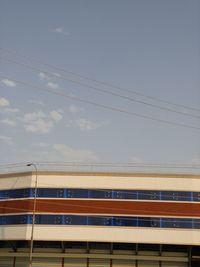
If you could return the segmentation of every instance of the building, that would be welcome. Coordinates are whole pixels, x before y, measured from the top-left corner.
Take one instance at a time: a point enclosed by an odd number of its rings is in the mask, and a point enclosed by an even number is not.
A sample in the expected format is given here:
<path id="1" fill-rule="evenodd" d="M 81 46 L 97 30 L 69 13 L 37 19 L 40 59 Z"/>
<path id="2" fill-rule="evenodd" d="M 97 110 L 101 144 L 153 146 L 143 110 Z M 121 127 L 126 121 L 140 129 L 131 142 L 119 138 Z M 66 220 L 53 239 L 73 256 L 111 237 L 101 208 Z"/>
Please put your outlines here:
<path id="1" fill-rule="evenodd" d="M 68 172 L 46 172 L 37 170 L 32 172 L 9 173 L 0 175 L 0 267 L 25 267 L 29 264 L 31 234 L 34 240 L 33 253 L 33 267 L 40 267 L 49 266 L 64 267 L 68 266 L 81 267 L 127 267 L 131 266 L 140 267 L 154 266 L 171 267 L 200 266 L 200 175 L 184 174 L 140 173 Z M 33 216 L 35 216 L 35 224 L 33 225 Z"/>

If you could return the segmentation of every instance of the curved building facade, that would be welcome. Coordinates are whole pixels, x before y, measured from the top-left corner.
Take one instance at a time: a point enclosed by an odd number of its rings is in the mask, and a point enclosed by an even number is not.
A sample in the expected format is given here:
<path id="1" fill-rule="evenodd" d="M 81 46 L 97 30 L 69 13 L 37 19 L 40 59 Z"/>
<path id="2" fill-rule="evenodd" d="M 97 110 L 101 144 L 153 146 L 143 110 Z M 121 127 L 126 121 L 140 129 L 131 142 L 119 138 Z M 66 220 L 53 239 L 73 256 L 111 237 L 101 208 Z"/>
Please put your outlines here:
<path id="1" fill-rule="evenodd" d="M 0 255 L 0 266 L 27 266 L 29 247 L 33 225 L 33 213 L 35 213 L 33 258 L 35 262 L 33 266 L 77 266 L 139 266 L 200 266 L 194 264 L 200 259 L 197 252 L 200 245 L 200 175 L 147 173 L 59 172 L 38 172 L 13 173 L 0 175 L 0 238 L 1 242 Z M 37 189 L 35 184 L 37 179 Z"/>

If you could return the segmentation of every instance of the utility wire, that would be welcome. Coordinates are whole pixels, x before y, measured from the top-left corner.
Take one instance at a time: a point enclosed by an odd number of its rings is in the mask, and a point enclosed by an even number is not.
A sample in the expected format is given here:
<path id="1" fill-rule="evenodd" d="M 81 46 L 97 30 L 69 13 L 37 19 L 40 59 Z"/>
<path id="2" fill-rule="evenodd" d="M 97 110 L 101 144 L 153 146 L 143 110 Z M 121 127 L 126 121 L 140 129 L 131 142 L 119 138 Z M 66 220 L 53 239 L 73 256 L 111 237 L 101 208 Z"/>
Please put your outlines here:
<path id="1" fill-rule="evenodd" d="M 31 88 L 35 90 L 46 91 L 56 95 L 61 96 L 68 99 L 75 101 L 92 105 L 96 107 L 102 108 L 107 110 L 111 110 L 116 112 L 126 114 L 132 116 L 150 120 L 158 122 L 167 124 L 169 125 L 178 126 L 191 129 L 200 130 L 200 127 L 195 126 L 182 123 L 174 122 L 167 120 L 157 118 L 146 115 L 141 114 L 123 109 L 111 106 L 109 106 L 92 101 L 78 97 L 66 94 L 63 92 L 47 88 L 42 87 L 28 83 L 23 81 L 8 77 L 9 76 L 0 75 L 0 77 L 6 79 L 10 79 L 15 82 L 20 84 Z"/>
<path id="2" fill-rule="evenodd" d="M 169 164 L 165 163 L 161 164 L 157 163 L 123 163 L 117 162 L 119 163 L 109 162 L 99 162 L 95 163 L 79 162 L 39 162 L 35 164 L 41 165 L 50 165 L 69 166 L 95 166 L 99 167 L 97 166 L 120 167 L 149 167 L 156 168 L 154 167 L 163 168 L 200 168 L 200 163 L 192 164 L 187 163 L 177 164 Z"/>
<path id="3" fill-rule="evenodd" d="M 37 67 L 32 66 L 32 65 L 21 62 L 11 59 L 10 59 L 0 56 L 0 59 L 2 59 L 6 61 L 7 62 L 15 64 L 32 70 L 36 72 L 42 72 L 47 75 L 50 76 L 52 76 L 57 79 L 61 79 L 71 83 L 80 85 L 102 93 L 114 96 L 123 99 L 127 100 L 131 102 L 137 103 L 148 106 L 149 107 L 174 113 L 185 116 L 187 116 L 195 118 L 200 119 L 200 115 L 196 115 L 188 112 L 185 112 L 166 107 L 165 107 L 147 102 L 142 100 L 140 100 L 117 93 L 109 91 L 105 89 L 97 87 L 92 85 L 86 84 L 82 82 L 68 78 L 65 77 L 61 75 L 58 76 L 57 74 Z"/>
<path id="4" fill-rule="evenodd" d="M 22 55 L 22 54 L 18 52 L 13 50 L 7 49 L 0 47 L 0 50 L 13 54 L 13 53 L 18 55 L 23 56 L 23 58 L 27 59 L 33 62 L 35 62 L 46 67 L 52 68 L 58 71 L 59 71 L 70 74 L 89 81 L 95 82 L 95 83 L 107 86 L 111 88 L 119 90 L 123 92 L 126 91 L 126 92 L 140 96 L 163 103 L 179 107 L 196 111 L 200 111 L 200 109 L 194 107 L 190 107 L 185 105 L 172 102 L 159 98 L 144 94 L 137 91 L 135 91 L 123 88 L 119 86 L 111 84 L 111 83 L 94 79 L 84 75 L 73 72 L 49 63 L 47 63 L 38 59 L 34 59 L 33 57 Z M 54 73 L 54 77 L 55 75 L 58 79 L 59 76 Z M 53 74 L 52 72 L 51 75 Z"/>

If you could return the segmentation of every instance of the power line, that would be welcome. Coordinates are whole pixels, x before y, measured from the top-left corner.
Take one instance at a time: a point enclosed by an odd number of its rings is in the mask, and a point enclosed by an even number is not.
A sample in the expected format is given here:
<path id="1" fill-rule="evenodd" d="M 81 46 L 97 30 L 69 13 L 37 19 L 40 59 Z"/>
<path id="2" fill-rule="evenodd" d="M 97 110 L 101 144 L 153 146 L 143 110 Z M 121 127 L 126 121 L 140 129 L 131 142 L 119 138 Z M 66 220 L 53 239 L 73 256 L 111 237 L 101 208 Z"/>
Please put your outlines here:
<path id="1" fill-rule="evenodd" d="M 140 100 L 117 93 L 109 91 L 108 90 L 84 83 L 79 81 L 64 77 L 61 75 L 58 76 L 58 75 L 49 71 L 21 62 L 11 59 L 5 58 L 1 56 L 0 57 L 0 58 L 10 63 L 11 63 L 30 69 L 37 72 L 42 72 L 47 75 L 55 77 L 57 79 L 61 79 L 66 81 L 69 82 L 83 86 L 102 93 L 107 94 L 127 100 L 131 102 L 137 103 L 150 107 L 174 113 L 185 116 L 187 116 L 195 118 L 200 119 L 200 116 L 190 113 L 177 110 L 167 107 L 165 107 L 147 102 L 142 100 Z"/>
<path id="2" fill-rule="evenodd" d="M 75 101 L 92 105 L 96 107 L 102 108 L 108 110 L 110 110 L 116 112 L 121 113 L 132 116 L 150 120 L 158 122 L 167 124 L 169 125 L 178 126 L 191 129 L 200 130 L 200 127 L 195 126 L 182 123 L 174 122 L 167 120 L 157 118 L 146 115 L 141 114 L 123 109 L 111 106 L 109 106 L 92 101 L 78 97 L 66 94 L 65 93 L 60 91 L 56 91 L 52 89 L 42 87 L 28 83 L 23 81 L 8 77 L 9 76 L 0 75 L 0 77 L 6 79 L 10 79 L 15 82 L 31 88 L 35 90 L 46 91 L 56 95 L 61 96 L 68 99 Z"/>
<path id="3" fill-rule="evenodd" d="M 9 53 L 13 54 L 13 53 L 21 56 L 21 55 L 25 58 L 29 60 L 40 64 L 41 65 L 55 69 L 58 71 L 64 72 L 78 77 L 83 79 L 97 83 L 103 85 L 107 86 L 111 88 L 119 90 L 124 92 L 125 91 L 129 93 L 144 97 L 153 100 L 163 103 L 179 107 L 196 111 L 200 111 L 200 109 L 194 107 L 190 107 L 185 105 L 172 102 L 159 98 L 152 96 L 128 89 L 115 85 L 112 84 L 108 82 L 102 81 L 80 74 L 70 71 L 60 67 L 54 65 L 49 63 L 47 63 L 38 59 L 34 59 L 34 58 L 29 56 L 25 56 L 20 53 L 19 52 L 8 49 L 7 49 L 0 47 L 0 50 L 5 51 Z M 58 78 L 58 75 L 54 74 L 54 75 Z M 53 74 L 52 72 L 51 75 Z"/>
<path id="4" fill-rule="evenodd" d="M 113 162 L 102 162 L 92 163 L 82 162 L 39 162 L 35 164 L 42 165 L 44 164 L 49 165 L 70 166 L 102 166 L 121 167 L 151 167 L 156 168 L 154 167 L 165 168 L 200 168 L 200 164 L 198 163 L 194 164 L 188 163 L 172 164 L 162 163 L 164 164 L 158 163 L 136 163 L 128 162 L 124 163 L 118 162 L 117 163 Z"/>

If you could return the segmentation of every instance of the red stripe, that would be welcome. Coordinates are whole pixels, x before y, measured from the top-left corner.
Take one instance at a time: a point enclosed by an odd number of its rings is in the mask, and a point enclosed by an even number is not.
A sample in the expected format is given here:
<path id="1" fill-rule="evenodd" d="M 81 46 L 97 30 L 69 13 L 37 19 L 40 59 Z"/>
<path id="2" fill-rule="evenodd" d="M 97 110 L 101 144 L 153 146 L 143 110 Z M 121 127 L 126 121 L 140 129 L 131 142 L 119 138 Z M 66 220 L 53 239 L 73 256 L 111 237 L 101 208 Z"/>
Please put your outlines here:
<path id="1" fill-rule="evenodd" d="M 183 203 L 161 202 L 157 201 L 153 202 L 143 201 L 125 201 L 87 200 L 71 200 L 67 199 L 63 200 L 59 199 L 58 200 L 52 199 L 38 199 L 36 206 L 36 212 L 63 213 L 97 214 L 128 215 L 136 215 L 173 216 L 177 217 L 182 216 L 189 216 L 200 217 L 200 203 Z M 24 200 L 0 201 L 0 214 L 14 213 L 33 212 L 33 199 Z"/>

